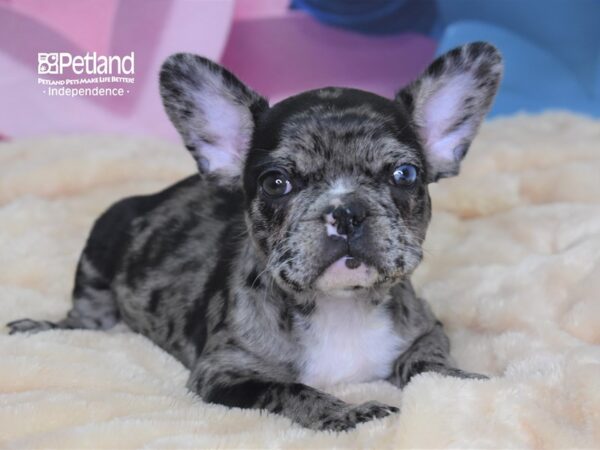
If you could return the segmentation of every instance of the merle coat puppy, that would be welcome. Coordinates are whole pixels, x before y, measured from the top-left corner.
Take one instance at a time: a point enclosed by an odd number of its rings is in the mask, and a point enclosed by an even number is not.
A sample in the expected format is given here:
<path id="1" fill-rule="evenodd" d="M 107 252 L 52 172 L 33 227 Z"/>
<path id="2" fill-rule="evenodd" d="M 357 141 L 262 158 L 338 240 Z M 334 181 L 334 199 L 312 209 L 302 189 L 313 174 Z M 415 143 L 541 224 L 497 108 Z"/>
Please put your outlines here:
<path id="1" fill-rule="evenodd" d="M 159 79 L 165 109 L 199 168 L 200 172 L 154 195 L 127 198 L 114 204 L 96 221 L 79 262 L 73 294 L 73 306 L 66 318 L 56 323 L 25 319 L 9 324 L 12 333 L 60 328 L 108 329 L 120 320 L 167 351 L 191 370 L 188 387 L 206 401 L 239 408 L 258 408 L 286 416 L 296 423 L 316 430 L 344 430 L 366 421 L 396 412 L 397 408 L 380 403 L 348 404 L 318 389 L 334 383 L 384 379 L 401 388 L 416 374 L 427 371 L 465 378 L 482 377 L 454 368 L 449 359 L 449 343 L 441 324 L 414 291 L 409 277 L 419 263 L 431 209 L 427 184 L 458 174 L 460 163 L 491 104 L 501 78 L 502 60 L 496 49 L 487 43 L 472 43 L 440 56 L 419 78 L 391 99 L 355 89 L 323 88 L 293 96 L 273 106 L 221 66 L 192 54 L 174 54 L 163 64 Z"/>

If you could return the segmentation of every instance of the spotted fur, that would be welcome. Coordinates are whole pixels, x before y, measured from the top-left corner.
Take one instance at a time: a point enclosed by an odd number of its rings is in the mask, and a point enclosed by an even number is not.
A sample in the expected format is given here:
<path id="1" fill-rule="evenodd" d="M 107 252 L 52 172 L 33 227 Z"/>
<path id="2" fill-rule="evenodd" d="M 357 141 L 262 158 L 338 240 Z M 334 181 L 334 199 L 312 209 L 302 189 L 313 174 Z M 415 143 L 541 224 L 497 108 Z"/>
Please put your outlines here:
<path id="1" fill-rule="evenodd" d="M 108 329 L 120 319 L 167 351 L 191 370 L 188 387 L 205 401 L 239 408 L 259 408 L 288 417 L 296 423 L 317 430 L 346 430 L 366 421 L 396 412 L 398 408 L 374 402 L 352 406 L 318 389 L 334 383 L 385 379 L 401 388 L 416 374 L 430 370 L 457 377 L 482 377 L 453 368 L 449 360 L 449 341 L 426 303 L 415 295 L 409 277 L 421 260 L 423 243 L 431 213 L 428 183 L 457 173 L 459 164 L 492 100 L 501 76 L 501 58 L 489 44 L 477 43 L 458 48 L 435 61 L 425 73 L 391 100 L 355 89 L 327 88 L 302 93 L 272 106 L 219 65 L 197 56 L 177 53 L 166 61 L 160 74 L 161 92 L 167 112 L 199 166 L 199 173 L 157 194 L 124 199 L 112 206 L 96 221 L 79 262 L 73 294 L 73 307 L 65 319 L 56 323 L 25 319 L 9 324 L 12 333 L 60 328 Z M 263 173 L 276 169 L 286 174 L 293 189 L 282 197 L 267 196 L 260 182 Z M 390 182 L 393 169 L 401 164 L 413 164 L 419 176 L 410 186 L 397 186 Z"/>

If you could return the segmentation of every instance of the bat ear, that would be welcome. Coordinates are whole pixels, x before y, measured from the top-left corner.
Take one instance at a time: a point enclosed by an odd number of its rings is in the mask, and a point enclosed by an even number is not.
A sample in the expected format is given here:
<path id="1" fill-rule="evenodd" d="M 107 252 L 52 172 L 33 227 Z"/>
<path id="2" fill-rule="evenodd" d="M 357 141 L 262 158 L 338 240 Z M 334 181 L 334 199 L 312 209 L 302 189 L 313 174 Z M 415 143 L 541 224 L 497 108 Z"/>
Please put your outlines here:
<path id="1" fill-rule="evenodd" d="M 436 59 L 425 71 L 422 75 L 396 95 L 396 100 L 404 105 L 410 114 L 426 156 L 429 169 L 429 181 L 436 181 L 440 178 L 458 175 L 461 163 L 480 125 L 490 108 L 502 77 L 503 65 L 501 56 L 497 49 L 488 43 L 476 42 L 454 49 Z"/>
<path id="2" fill-rule="evenodd" d="M 246 154 L 250 147 L 256 118 L 260 113 L 268 108 L 268 102 L 262 97 L 245 85 L 226 69 L 207 59 L 193 54 L 180 53 L 170 56 L 163 64 L 160 74 L 160 92 L 165 109 L 172 122 L 181 135 L 186 147 L 197 162 L 200 172 L 213 172 L 221 176 L 232 177 L 240 175 Z"/>

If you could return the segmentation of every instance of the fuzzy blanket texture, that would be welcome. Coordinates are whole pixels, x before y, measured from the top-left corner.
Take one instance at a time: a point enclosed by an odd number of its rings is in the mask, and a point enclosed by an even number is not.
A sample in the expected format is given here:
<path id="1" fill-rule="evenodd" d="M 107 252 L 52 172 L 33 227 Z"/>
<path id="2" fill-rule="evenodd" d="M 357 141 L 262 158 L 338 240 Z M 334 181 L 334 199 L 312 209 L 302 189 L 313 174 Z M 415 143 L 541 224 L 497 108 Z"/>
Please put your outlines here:
<path id="1" fill-rule="evenodd" d="M 452 379 L 429 373 L 417 377 L 402 391 L 385 382 L 333 386 L 329 391 L 352 403 L 375 399 L 402 407 L 400 414 L 361 425 L 355 430 L 338 434 L 306 430 L 281 417 L 264 413 L 205 404 L 185 389 L 187 370 L 169 355 L 121 325 L 109 332 L 81 331 L 52 331 L 34 335 L 8 336 L 5 322 L 24 317 L 58 320 L 68 311 L 76 262 L 93 220 L 111 203 L 124 196 L 156 191 L 194 171 L 194 165 L 182 145 L 114 136 L 81 136 L 20 140 L 0 145 L 0 448 L 440 448 L 444 447 L 543 448 L 600 448 L 600 121 L 563 113 L 550 113 L 539 116 L 519 116 L 486 122 L 467 157 L 460 176 L 431 186 L 434 213 L 426 244 L 426 259 L 413 278 L 419 293 L 429 301 L 451 337 L 453 356 L 461 368 L 491 375 L 490 381 Z"/>

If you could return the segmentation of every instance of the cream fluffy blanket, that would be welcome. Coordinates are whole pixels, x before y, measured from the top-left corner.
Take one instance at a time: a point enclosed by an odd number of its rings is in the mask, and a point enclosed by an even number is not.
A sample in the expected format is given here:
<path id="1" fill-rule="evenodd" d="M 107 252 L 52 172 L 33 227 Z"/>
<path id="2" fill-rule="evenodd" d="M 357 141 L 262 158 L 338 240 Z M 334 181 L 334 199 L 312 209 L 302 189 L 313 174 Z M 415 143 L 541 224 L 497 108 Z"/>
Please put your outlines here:
<path id="1" fill-rule="evenodd" d="M 332 387 L 332 392 L 351 402 L 374 399 L 401 406 L 402 414 L 362 425 L 354 431 L 337 435 L 310 431 L 291 424 L 287 419 L 259 412 L 206 405 L 185 390 L 187 371 L 175 360 L 143 338 L 119 327 L 110 333 L 86 331 L 53 331 L 31 336 L 7 336 L 4 322 L 23 317 L 59 319 L 67 312 L 75 264 L 93 220 L 109 204 L 122 196 L 158 190 L 193 171 L 193 163 L 181 146 L 154 141 L 117 137 L 60 137 L 18 141 L 0 145 L 0 447 L 15 448 L 205 448 L 309 448 L 324 447 L 353 448 L 527 447 L 532 448 L 600 447 L 600 122 L 564 114 L 502 119 L 485 124 L 464 164 L 460 177 L 431 186 L 435 214 L 426 244 L 426 260 L 415 276 L 416 288 L 430 303 L 451 336 L 453 355 L 461 368 L 490 374 L 491 381 L 468 381 L 427 374 L 416 377 L 403 392 L 384 382 Z"/>

